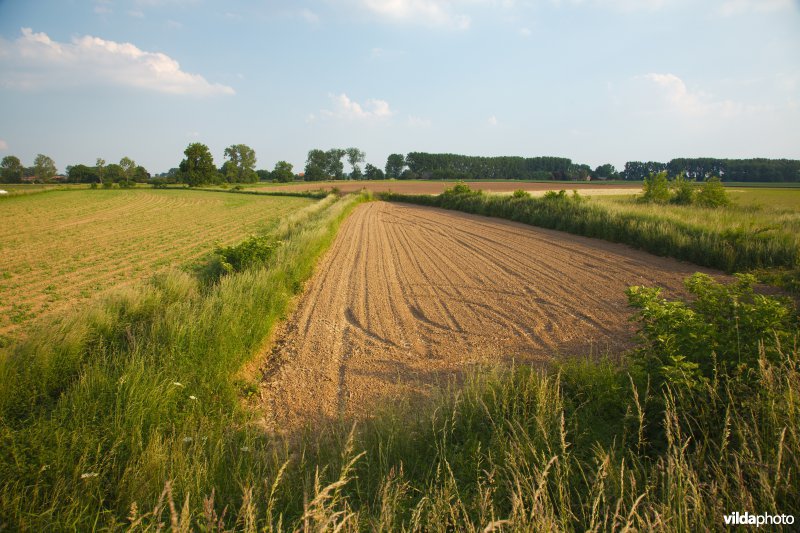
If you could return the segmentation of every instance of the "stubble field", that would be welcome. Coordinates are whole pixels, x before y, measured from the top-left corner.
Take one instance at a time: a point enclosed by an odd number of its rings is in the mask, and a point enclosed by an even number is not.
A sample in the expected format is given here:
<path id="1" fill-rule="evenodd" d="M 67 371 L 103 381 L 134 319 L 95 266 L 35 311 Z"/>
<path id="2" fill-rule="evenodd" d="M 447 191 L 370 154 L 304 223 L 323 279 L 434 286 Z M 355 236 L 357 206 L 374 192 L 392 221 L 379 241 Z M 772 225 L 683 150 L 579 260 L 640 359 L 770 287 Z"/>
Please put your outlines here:
<path id="1" fill-rule="evenodd" d="M 215 243 L 230 244 L 268 228 L 286 215 L 312 202 L 303 198 L 216 194 L 193 191 L 161 191 L 148 189 L 123 191 L 90 190 L 74 191 L 55 191 L 5 200 L 0 207 L 0 336 L 13 335 L 36 317 L 48 313 L 56 314 L 110 288 L 145 278 L 169 266 L 182 266 L 210 252 Z"/>

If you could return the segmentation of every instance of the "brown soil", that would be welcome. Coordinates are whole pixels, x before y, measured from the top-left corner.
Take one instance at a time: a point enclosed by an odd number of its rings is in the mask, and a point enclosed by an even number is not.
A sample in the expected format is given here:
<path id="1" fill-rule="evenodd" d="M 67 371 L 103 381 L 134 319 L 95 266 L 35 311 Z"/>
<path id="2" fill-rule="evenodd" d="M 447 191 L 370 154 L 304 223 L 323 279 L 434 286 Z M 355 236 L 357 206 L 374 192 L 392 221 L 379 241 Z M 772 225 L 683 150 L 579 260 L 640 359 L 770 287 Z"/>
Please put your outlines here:
<path id="1" fill-rule="evenodd" d="M 436 386 L 467 372 L 476 365 L 508 361 L 539 362 L 563 355 L 582 355 L 629 347 L 634 333 L 624 289 L 632 285 L 664 286 L 667 294 L 683 293 L 682 279 L 701 268 L 667 258 L 657 257 L 625 246 L 500 220 L 417 206 L 374 202 L 360 206 L 343 224 L 336 239 L 306 289 L 292 317 L 282 327 L 270 352 L 266 354 L 262 392 L 266 427 L 276 431 L 288 431 L 321 419 L 360 418 L 392 402 L 427 396 Z"/>
<path id="2" fill-rule="evenodd" d="M 363 187 L 372 192 L 390 192 L 406 194 L 439 194 L 457 183 L 450 181 L 340 181 L 336 182 L 312 182 L 278 186 L 254 188 L 253 190 L 267 191 L 269 190 L 293 192 L 324 189 L 329 190 L 335 187 L 344 193 L 360 191 Z M 601 189 L 608 188 L 641 190 L 641 184 L 626 184 L 604 185 L 598 182 L 581 182 L 559 183 L 509 181 L 505 182 L 467 182 L 472 189 L 480 189 L 490 192 L 512 192 L 519 189 L 528 191 L 567 190 Z"/>

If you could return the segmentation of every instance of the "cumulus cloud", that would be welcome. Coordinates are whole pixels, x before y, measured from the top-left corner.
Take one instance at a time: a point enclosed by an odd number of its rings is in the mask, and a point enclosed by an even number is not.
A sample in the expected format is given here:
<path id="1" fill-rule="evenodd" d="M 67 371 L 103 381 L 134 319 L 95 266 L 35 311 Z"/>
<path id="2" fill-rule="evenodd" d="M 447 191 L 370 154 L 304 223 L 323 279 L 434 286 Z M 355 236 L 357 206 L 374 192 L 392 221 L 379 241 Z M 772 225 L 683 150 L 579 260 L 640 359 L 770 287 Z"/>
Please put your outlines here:
<path id="1" fill-rule="evenodd" d="M 487 119 L 488 126 L 489 125 L 493 127 L 494 127 L 498 125 L 498 120 L 494 114 Z"/>
<path id="2" fill-rule="evenodd" d="M 640 77 L 655 85 L 660 93 L 662 98 L 666 100 L 672 110 L 687 116 L 700 117 L 712 115 L 723 117 L 730 117 L 753 111 L 764 110 L 755 106 L 749 106 L 728 99 L 724 100 L 715 99 L 712 95 L 699 91 L 691 91 L 680 77 L 670 73 L 663 74 L 655 73 L 650 73 Z"/>
<path id="3" fill-rule="evenodd" d="M 4 72 L 2 86 L 20 89 L 35 89 L 47 87 L 103 84 L 132 87 L 172 94 L 204 96 L 235 93 L 234 89 L 225 85 L 208 82 L 203 76 L 183 71 L 177 61 L 163 53 L 143 51 L 131 43 L 121 43 L 90 36 L 76 37 L 70 42 L 56 42 L 44 33 L 35 33 L 29 28 L 21 28 L 22 35 L 14 42 L 0 41 L 0 67 Z"/>
<path id="4" fill-rule="evenodd" d="M 455 11 L 455 7 L 466 2 L 454 0 L 359 0 L 360 5 L 375 14 L 391 20 L 433 26 L 442 26 L 457 29 L 468 29 L 471 21 L 469 16 Z"/>
<path id="5" fill-rule="evenodd" d="M 328 118 L 332 118 L 350 120 L 380 120 L 387 119 L 394 114 L 387 101 L 376 99 L 369 99 L 365 101 L 363 105 L 349 98 L 345 93 L 337 95 L 330 94 L 330 97 L 334 105 L 333 110 L 322 110 L 321 115 Z"/>

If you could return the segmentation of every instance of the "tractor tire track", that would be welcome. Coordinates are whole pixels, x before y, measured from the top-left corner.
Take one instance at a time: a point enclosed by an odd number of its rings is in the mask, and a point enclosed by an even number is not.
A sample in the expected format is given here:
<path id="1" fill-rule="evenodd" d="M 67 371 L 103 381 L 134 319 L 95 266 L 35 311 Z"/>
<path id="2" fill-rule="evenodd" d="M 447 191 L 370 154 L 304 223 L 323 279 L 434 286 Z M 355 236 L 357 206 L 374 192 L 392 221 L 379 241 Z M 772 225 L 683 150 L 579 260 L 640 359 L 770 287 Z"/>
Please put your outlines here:
<path id="1" fill-rule="evenodd" d="M 621 245 L 502 220 L 412 205 L 374 202 L 360 206 L 343 224 L 332 247 L 320 263 L 292 317 L 283 324 L 271 349 L 264 356 L 262 390 L 265 426 L 276 432 L 289 432 L 318 421 L 367 417 L 379 406 L 427 396 L 437 385 L 463 375 L 476 365 L 515 361 L 535 363 L 561 356 L 595 354 L 606 349 L 619 350 L 630 347 L 634 331 L 624 290 L 631 285 L 663 286 L 667 295 L 684 295 L 683 279 L 696 271 L 720 274 L 694 265 L 652 255 Z"/>

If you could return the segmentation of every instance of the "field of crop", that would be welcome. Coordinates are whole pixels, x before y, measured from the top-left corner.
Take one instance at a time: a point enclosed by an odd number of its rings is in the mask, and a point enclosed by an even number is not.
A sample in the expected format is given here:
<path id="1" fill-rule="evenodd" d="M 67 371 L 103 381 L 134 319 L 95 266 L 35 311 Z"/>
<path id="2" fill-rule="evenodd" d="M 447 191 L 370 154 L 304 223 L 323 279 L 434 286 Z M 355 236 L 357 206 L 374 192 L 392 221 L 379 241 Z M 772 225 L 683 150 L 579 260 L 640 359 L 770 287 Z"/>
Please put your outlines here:
<path id="1" fill-rule="evenodd" d="M 190 191 L 139 190 L 65 190 L 5 199 L 0 210 L 0 334 L 8 335 L 44 313 L 55 314 L 106 289 L 148 277 L 167 266 L 182 266 L 212 251 L 214 243 L 229 244 L 269 228 L 285 215 L 311 203 L 308 199 L 287 197 L 277 198 L 262 196 L 219 194 Z"/>

